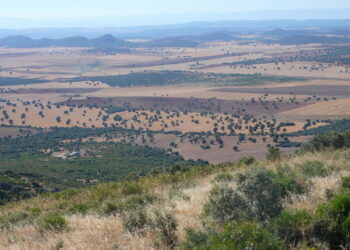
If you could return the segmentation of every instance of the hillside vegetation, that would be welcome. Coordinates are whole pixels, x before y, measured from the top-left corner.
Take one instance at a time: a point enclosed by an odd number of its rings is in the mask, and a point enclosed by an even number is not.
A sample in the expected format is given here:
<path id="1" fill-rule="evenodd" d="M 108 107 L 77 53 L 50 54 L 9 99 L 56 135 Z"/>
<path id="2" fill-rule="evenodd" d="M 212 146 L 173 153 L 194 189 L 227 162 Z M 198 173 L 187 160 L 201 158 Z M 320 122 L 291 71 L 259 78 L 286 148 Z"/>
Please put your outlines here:
<path id="1" fill-rule="evenodd" d="M 135 177 L 128 181 L 102 184 L 81 189 L 69 189 L 62 192 L 41 195 L 37 197 L 17 202 L 12 202 L 0 207 L 0 249 L 184 249 L 347 249 L 350 245 L 349 223 L 350 217 L 350 170 L 349 166 L 350 152 L 350 133 L 340 134 L 333 133 L 315 137 L 303 147 L 301 152 L 291 157 L 281 156 L 277 148 L 270 148 L 266 161 L 257 162 L 251 157 L 245 158 L 238 162 L 215 165 L 187 167 L 176 166 L 161 173 L 154 172 L 150 177 Z"/>

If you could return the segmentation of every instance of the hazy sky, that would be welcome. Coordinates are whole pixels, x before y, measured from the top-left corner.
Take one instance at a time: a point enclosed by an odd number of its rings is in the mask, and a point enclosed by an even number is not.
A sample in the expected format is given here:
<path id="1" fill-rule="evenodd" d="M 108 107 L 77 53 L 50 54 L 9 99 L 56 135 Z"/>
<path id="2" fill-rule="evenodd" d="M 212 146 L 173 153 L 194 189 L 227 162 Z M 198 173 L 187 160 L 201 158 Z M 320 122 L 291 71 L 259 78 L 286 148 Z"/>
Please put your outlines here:
<path id="1" fill-rule="evenodd" d="M 212 13 L 247 12 L 263 10 L 277 10 L 300 9 L 350 9 L 350 0 L 256 0 L 164 0 L 2 0 L 0 10 L 0 17 L 25 17 L 46 18 L 51 17 L 55 18 L 66 17 L 92 17 L 110 15 L 146 15 L 163 13 Z"/>

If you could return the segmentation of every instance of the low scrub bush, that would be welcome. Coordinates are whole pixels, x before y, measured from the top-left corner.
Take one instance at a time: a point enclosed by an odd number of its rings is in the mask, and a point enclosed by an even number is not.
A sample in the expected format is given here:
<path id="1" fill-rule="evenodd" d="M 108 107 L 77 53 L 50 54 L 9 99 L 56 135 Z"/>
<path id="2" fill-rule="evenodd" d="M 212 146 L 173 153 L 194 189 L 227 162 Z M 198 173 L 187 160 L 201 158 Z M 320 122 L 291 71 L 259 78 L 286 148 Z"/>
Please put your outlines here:
<path id="1" fill-rule="evenodd" d="M 38 208 L 29 208 L 24 212 L 20 212 L 11 214 L 7 216 L 0 218 L 0 228 L 9 228 L 12 226 L 16 226 L 25 224 L 31 222 L 35 219 L 40 216 L 41 210 Z"/>
<path id="2" fill-rule="evenodd" d="M 135 194 L 129 196 L 124 199 L 120 200 L 117 205 L 121 211 L 127 210 L 134 209 L 138 207 L 143 206 L 143 207 L 154 202 L 158 199 L 157 196 L 156 196 L 152 194 Z"/>
<path id="3" fill-rule="evenodd" d="M 282 198 L 283 198 L 281 186 L 274 182 L 272 172 L 260 167 L 256 167 L 249 170 L 242 174 L 239 174 L 237 180 L 237 188 L 245 197 L 251 211 L 256 220 L 263 222 L 271 218 L 278 216 L 282 209 Z"/>
<path id="4" fill-rule="evenodd" d="M 157 232 L 159 236 L 161 241 L 169 247 L 173 248 L 175 245 L 177 241 L 177 236 L 176 232 L 177 228 L 177 224 L 175 219 L 171 214 L 167 213 L 163 214 L 163 213 L 156 212 L 158 213 L 155 213 L 155 217 L 153 223 L 152 223 L 154 228 Z"/>
<path id="5" fill-rule="evenodd" d="M 5 217 L 0 218 L 0 228 L 9 228 L 9 227 L 25 223 L 26 222 L 30 219 L 30 215 L 28 213 L 22 212 L 18 212 L 20 213 L 15 213 L 7 216 Z"/>
<path id="6" fill-rule="evenodd" d="M 322 162 L 318 161 L 307 161 L 298 166 L 302 174 L 308 177 L 324 177 L 328 176 L 331 172 L 331 169 L 328 169 L 326 165 Z"/>
<path id="7" fill-rule="evenodd" d="M 236 222 L 243 219 L 247 218 L 250 214 L 250 210 L 247 202 L 242 195 L 235 191 L 227 185 L 220 185 L 213 188 L 210 193 L 209 202 L 205 205 L 204 210 L 205 215 L 206 215 L 218 223 Z"/>
<path id="8" fill-rule="evenodd" d="M 295 247 L 309 240 L 311 235 L 313 219 L 311 215 L 305 211 L 291 210 L 293 211 L 286 211 L 282 212 L 280 216 L 273 221 L 273 228 L 281 240 L 282 238 L 286 247 L 294 246 Z"/>
<path id="9" fill-rule="evenodd" d="M 59 215 L 48 215 L 41 220 L 41 225 L 44 230 L 55 231 L 62 231 L 68 229 L 68 224 L 64 217 L 63 217 Z"/>
<path id="10" fill-rule="evenodd" d="M 186 250 L 189 249 L 210 249 L 210 247 L 209 238 L 210 234 L 206 232 L 195 231 L 194 229 L 187 229 L 186 232 L 186 237 L 185 241 L 181 244 L 180 249 Z"/>
<path id="11" fill-rule="evenodd" d="M 125 229 L 130 232 L 136 232 L 140 231 L 150 224 L 150 222 L 147 216 L 146 211 L 142 208 L 137 208 L 139 209 L 131 210 L 127 211 L 122 214 L 122 222 Z"/>
<path id="12" fill-rule="evenodd" d="M 280 149 L 276 147 L 270 147 L 272 146 L 268 147 L 268 154 L 266 155 L 266 159 L 270 161 L 276 161 L 281 159 L 281 153 Z"/>
<path id="13" fill-rule="evenodd" d="M 139 183 L 129 182 L 131 183 L 124 183 L 123 187 L 121 191 L 122 194 L 124 195 L 141 194 L 143 193 L 144 189 Z"/>
<path id="14" fill-rule="evenodd" d="M 77 204 L 73 206 L 68 210 L 68 213 L 73 214 L 81 214 L 85 215 L 88 211 L 89 210 L 89 206 L 85 204 Z"/>
<path id="15" fill-rule="evenodd" d="M 75 189 L 68 189 L 63 191 L 59 193 L 57 193 L 55 194 L 56 198 L 65 200 L 69 200 L 70 199 L 79 193 L 79 191 Z"/>
<path id="16" fill-rule="evenodd" d="M 294 171 L 290 168 L 285 166 L 280 166 L 278 167 L 277 167 L 276 171 L 273 175 L 273 180 L 276 184 L 280 186 L 281 191 L 281 195 L 284 197 L 288 197 L 290 193 L 291 194 L 303 194 L 309 191 L 310 184 L 307 179 Z"/>
<path id="17" fill-rule="evenodd" d="M 350 190 L 350 177 L 342 177 L 341 182 L 341 188 L 348 190 Z"/>
<path id="18" fill-rule="evenodd" d="M 236 225 L 228 224 L 224 227 L 222 231 L 213 231 L 206 233 L 208 234 L 193 231 L 188 229 L 185 242 L 181 246 L 182 249 L 248 249 L 271 250 L 278 250 L 283 249 L 281 241 L 271 232 L 263 227 L 263 226 L 254 222 L 242 222 Z"/>
<path id="19" fill-rule="evenodd" d="M 322 205 L 318 208 L 316 212 L 316 216 L 314 226 L 314 234 L 320 241 L 327 242 L 330 249 L 349 249 L 350 245 L 350 192 L 346 192 L 340 194 L 333 199 Z"/>
<path id="20" fill-rule="evenodd" d="M 152 194 L 146 194 L 148 193 L 144 194 L 135 194 L 126 196 L 115 201 L 109 201 L 103 204 L 101 210 L 102 210 L 102 214 L 107 215 L 115 215 L 113 214 L 124 212 L 124 211 L 136 209 L 140 207 L 144 207 L 158 200 L 158 197 Z"/>
<path id="21" fill-rule="evenodd" d="M 222 174 L 218 174 L 214 179 L 214 181 L 219 182 L 230 182 L 234 180 L 234 178 L 231 174 L 227 173 L 220 173 Z"/>
<path id="22" fill-rule="evenodd" d="M 255 158 L 250 156 L 248 157 L 244 157 L 241 159 L 240 159 L 238 163 L 241 164 L 247 165 L 248 166 L 256 162 Z"/>

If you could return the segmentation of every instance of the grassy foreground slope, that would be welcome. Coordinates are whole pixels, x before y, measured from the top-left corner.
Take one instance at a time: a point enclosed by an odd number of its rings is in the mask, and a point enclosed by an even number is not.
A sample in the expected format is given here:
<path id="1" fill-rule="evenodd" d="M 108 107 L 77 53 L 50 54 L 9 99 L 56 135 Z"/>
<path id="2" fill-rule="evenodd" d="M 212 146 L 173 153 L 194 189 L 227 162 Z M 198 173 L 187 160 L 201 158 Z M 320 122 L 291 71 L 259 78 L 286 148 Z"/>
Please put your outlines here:
<path id="1" fill-rule="evenodd" d="M 282 157 L 275 148 L 271 148 L 266 161 L 255 162 L 253 158 L 244 158 L 240 162 L 189 168 L 175 167 L 165 172 L 124 182 L 102 184 L 81 189 L 69 189 L 59 193 L 47 194 L 26 200 L 9 203 L 0 207 L 0 249 L 174 249 L 342 249 L 348 249 L 350 244 L 350 144 L 350 133 L 345 134 L 329 134 L 316 137 L 304 147 L 304 152 L 290 157 Z"/>

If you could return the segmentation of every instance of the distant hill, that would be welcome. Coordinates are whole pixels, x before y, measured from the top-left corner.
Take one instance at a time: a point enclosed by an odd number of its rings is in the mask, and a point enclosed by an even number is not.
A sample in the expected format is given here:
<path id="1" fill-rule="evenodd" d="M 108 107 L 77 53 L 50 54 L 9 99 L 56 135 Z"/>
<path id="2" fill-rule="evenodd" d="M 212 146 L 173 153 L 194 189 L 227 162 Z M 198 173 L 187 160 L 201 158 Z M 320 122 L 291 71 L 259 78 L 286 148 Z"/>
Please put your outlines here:
<path id="1" fill-rule="evenodd" d="M 274 29 L 264 32 L 263 34 L 267 36 L 280 37 L 300 35 L 306 35 L 306 34 L 310 35 L 310 33 L 312 34 L 313 32 L 309 30 L 304 30 L 288 29 L 284 29 L 276 28 L 278 29 Z"/>
<path id="2" fill-rule="evenodd" d="M 281 44 L 287 45 L 298 44 L 296 45 L 303 44 L 308 44 L 315 43 L 326 44 L 345 43 L 349 43 L 350 39 L 345 37 L 328 37 L 324 36 L 306 35 L 291 35 L 293 36 L 288 36 L 284 37 L 277 41 L 277 42 Z"/>
<path id="3" fill-rule="evenodd" d="M 41 39 L 33 39 L 29 37 L 23 36 L 9 36 L 0 40 L 0 46 L 15 48 L 30 48 L 53 47 L 85 47 L 104 48 L 127 47 L 132 47 L 137 44 L 120 39 L 118 39 L 111 35 L 108 34 L 103 36 L 96 38 L 89 39 L 85 37 L 79 36 L 69 37 L 61 39 L 49 39 L 45 38 Z"/>
<path id="4" fill-rule="evenodd" d="M 350 29 L 337 29 L 339 30 L 335 30 L 331 32 L 332 34 L 344 36 L 350 36 Z"/>
<path id="5" fill-rule="evenodd" d="M 172 37 L 145 42 L 139 43 L 133 42 L 129 42 L 125 40 L 116 38 L 112 35 L 108 34 L 103 36 L 95 38 L 90 39 L 82 36 L 77 36 L 69 37 L 61 39 L 50 39 L 46 38 L 40 39 L 33 39 L 29 37 L 25 36 L 10 36 L 0 39 L 0 46 L 14 48 L 32 48 L 55 47 L 88 47 L 102 49 L 128 48 L 139 47 L 196 47 L 198 44 L 198 42 L 192 40 L 179 37 Z"/>
<path id="6" fill-rule="evenodd" d="M 179 38 L 180 37 L 175 37 L 173 38 L 166 38 L 152 41 L 148 42 L 142 44 L 143 47 L 195 47 L 199 45 L 199 43 L 198 42 L 187 39 Z"/>

